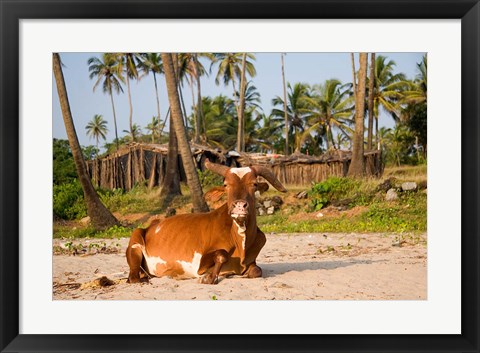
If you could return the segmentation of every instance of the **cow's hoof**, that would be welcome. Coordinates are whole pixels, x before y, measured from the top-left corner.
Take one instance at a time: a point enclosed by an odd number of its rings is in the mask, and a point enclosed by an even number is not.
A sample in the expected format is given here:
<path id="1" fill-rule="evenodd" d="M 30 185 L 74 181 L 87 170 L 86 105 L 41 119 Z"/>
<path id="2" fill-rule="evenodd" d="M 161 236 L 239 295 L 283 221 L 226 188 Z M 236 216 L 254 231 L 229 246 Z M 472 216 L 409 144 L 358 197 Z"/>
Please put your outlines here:
<path id="1" fill-rule="evenodd" d="M 201 278 L 201 283 L 204 284 L 218 284 L 218 276 L 212 273 L 209 273 L 205 275 Z"/>
<path id="2" fill-rule="evenodd" d="M 255 278 L 262 277 L 262 272 L 261 268 L 256 265 L 252 265 L 254 266 L 251 266 L 247 273 L 247 278 Z"/>

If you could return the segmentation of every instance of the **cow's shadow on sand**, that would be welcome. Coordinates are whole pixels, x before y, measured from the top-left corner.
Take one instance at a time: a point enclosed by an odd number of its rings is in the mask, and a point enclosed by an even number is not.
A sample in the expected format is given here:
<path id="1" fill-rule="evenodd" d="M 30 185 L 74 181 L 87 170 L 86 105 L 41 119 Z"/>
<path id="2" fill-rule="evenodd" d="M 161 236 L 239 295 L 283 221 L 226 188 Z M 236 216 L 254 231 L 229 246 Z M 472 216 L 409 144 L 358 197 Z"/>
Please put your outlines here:
<path id="1" fill-rule="evenodd" d="M 275 263 L 261 263 L 257 264 L 262 268 L 263 277 L 274 277 L 288 272 L 292 272 L 296 271 L 299 272 L 309 270 L 333 270 L 339 268 L 351 266 L 356 265 L 368 265 L 377 262 L 381 262 L 381 260 L 359 260 L 352 259 L 344 261 L 322 261 L 300 262 L 295 262 L 289 263 L 290 262 Z"/>

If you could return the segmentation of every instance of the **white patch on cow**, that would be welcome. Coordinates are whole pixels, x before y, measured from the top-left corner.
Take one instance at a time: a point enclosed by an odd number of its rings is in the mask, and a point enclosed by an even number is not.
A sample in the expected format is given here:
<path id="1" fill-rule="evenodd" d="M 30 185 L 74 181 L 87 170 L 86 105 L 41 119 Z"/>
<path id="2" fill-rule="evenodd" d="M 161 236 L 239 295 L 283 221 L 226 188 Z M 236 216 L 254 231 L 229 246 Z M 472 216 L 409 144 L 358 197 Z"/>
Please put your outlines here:
<path id="1" fill-rule="evenodd" d="M 142 245 L 138 243 L 136 243 L 132 245 L 131 248 L 142 248 Z"/>
<path id="2" fill-rule="evenodd" d="M 244 167 L 242 168 L 231 168 L 230 171 L 232 174 L 236 174 L 241 180 L 243 177 L 243 176 L 252 171 L 250 167 Z"/>
<path id="3" fill-rule="evenodd" d="M 202 257 L 202 255 L 196 252 L 195 251 L 193 258 L 191 262 L 177 260 L 177 264 L 178 262 L 182 267 L 185 273 L 181 276 L 178 278 L 183 278 L 200 277 L 197 272 L 198 272 L 200 265 L 200 261 Z"/>
<path id="4" fill-rule="evenodd" d="M 165 261 L 159 257 L 153 256 L 149 257 L 148 255 L 147 257 L 144 251 L 144 255 L 148 270 L 147 271 L 151 274 L 156 276 L 157 275 L 156 270 L 158 264 L 163 265 L 161 264 L 166 264 L 166 261 Z"/>
<path id="5" fill-rule="evenodd" d="M 240 237 L 242 237 L 242 245 L 244 251 L 245 249 L 246 231 L 246 226 L 240 226 L 234 219 L 234 222 L 237 227 L 237 232 Z"/>

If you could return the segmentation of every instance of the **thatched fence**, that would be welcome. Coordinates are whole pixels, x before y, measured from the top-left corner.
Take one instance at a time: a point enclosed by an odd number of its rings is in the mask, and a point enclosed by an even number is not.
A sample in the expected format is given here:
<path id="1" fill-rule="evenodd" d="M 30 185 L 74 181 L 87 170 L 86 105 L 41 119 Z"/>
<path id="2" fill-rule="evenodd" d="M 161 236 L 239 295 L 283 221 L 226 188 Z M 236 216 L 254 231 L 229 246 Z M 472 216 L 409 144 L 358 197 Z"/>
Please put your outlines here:
<path id="1" fill-rule="evenodd" d="M 191 144 L 192 155 L 199 170 L 205 170 L 204 162 L 207 157 L 213 162 L 224 164 L 229 166 L 238 167 L 258 164 L 270 166 L 273 172 L 280 181 L 287 185 L 309 185 L 313 182 L 318 182 L 324 180 L 330 176 L 346 176 L 351 158 L 351 151 L 333 151 L 319 157 L 297 154 L 287 157 L 275 154 L 253 154 L 230 152 L 224 153 L 220 150 L 194 144 Z M 103 158 L 87 162 L 87 168 L 94 184 L 103 188 L 110 189 L 120 188 L 126 190 L 132 189 L 135 185 L 142 184 L 152 187 L 162 185 L 163 179 L 165 175 L 168 146 L 164 145 L 137 143 L 132 143 Z M 380 176 L 383 171 L 380 151 L 366 151 L 364 155 L 367 175 L 372 176 Z M 178 161 L 181 181 L 186 180 L 181 160 L 179 155 Z"/>

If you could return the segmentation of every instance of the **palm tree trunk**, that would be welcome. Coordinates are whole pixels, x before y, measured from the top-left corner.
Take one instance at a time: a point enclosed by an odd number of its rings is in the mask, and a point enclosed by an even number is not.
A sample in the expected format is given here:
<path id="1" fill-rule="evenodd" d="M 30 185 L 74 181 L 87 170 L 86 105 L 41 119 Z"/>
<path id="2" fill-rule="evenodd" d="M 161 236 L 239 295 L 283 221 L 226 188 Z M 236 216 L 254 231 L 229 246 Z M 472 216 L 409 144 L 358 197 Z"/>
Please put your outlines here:
<path id="1" fill-rule="evenodd" d="M 94 227 L 99 230 L 108 228 L 119 224 L 116 218 L 110 212 L 100 201 L 94 189 L 87 171 L 84 159 L 78 139 L 72 117 L 63 74 L 61 67 L 60 58 L 58 53 L 53 53 L 53 69 L 64 122 L 70 146 L 75 163 L 77 174 L 84 193 L 84 197 L 86 204 L 88 214 Z"/>
<path id="2" fill-rule="evenodd" d="M 182 195 L 180 185 L 180 179 L 178 155 L 178 144 L 174 127 L 174 123 L 172 119 L 170 119 L 169 136 L 168 150 L 166 166 L 166 170 L 160 195 L 161 203 L 161 209 L 166 209 L 170 204 L 174 197 L 177 196 Z"/>
<path id="3" fill-rule="evenodd" d="M 160 105 L 158 91 L 157 82 L 155 72 L 153 72 L 153 76 L 154 80 L 156 94 L 157 108 L 157 116 L 159 125 L 160 127 L 161 116 L 160 109 Z M 160 131 L 159 136 L 159 140 L 160 142 L 161 133 Z"/>
<path id="4" fill-rule="evenodd" d="M 135 137 L 133 133 L 133 107 L 131 97 L 130 82 L 129 78 L 128 69 L 127 70 L 126 77 L 128 94 L 129 108 L 129 120 L 130 132 L 132 139 L 132 141 L 135 141 Z M 128 64 L 128 59 L 126 59 L 127 61 L 127 66 Z"/>
<path id="5" fill-rule="evenodd" d="M 361 177 L 364 175 L 364 120 L 365 98 L 366 82 L 367 60 L 367 53 L 360 53 L 359 56 L 360 65 L 358 75 L 358 82 L 357 93 L 355 97 L 355 130 L 353 140 L 352 157 L 348 172 L 348 176 Z"/>
<path id="6" fill-rule="evenodd" d="M 285 156 L 289 156 L 289 148 L 288 150 L 289 138 L 288 134 L 289 128 L 288 116 L 287 103 L 287 98 L 286 83 L 285 79 L 284 62 L 284 53 L 281 53 L 282 78 L 283 86 L 284 105 L 285 131 Z"/>
<path id="7" fill-rule="evenodd" d="M 370 150 L 372 149 L 373 131 L 373 117 L 374 111 L 373 113 L 374 94 L 375 66 L 375 53 L 371 53 L 370 58 L 369 86 L 368 109 L 368 122 L 367 145 L 367 149 Z"/>
<path id="8" fill-rule="evenodd" d="M 199 121 L 199 127 L 203 125 L 203 129 L 200 134 L 200 139 L 202 143 L 206 143 L 207 142 L 206 131 L 206 127 L 205 120 L 203 114 L 203 105 L 201 91 L 201 86 L 199 68 L 198 59 L 197 55 L 194 55 L 194 62 L 195 76 L 197 84 L 197 118 Z"/>
<path id="9" fill-rule="evenodd" d="M 242 152 L 245 150 L 244 131 L 244 124 L 245 116 L 244 118 L 245 106 L 245 99 L 246 77 L 246 53 L 243 53 L 242 58 L 242 66 L 240 86 L 238 117 L 237 141 L 237 151 Z"/>
<path id="10" fill-rule="evenodd" d="M 193 75 L 190 79 L 189 84 L 191 89 L 192 99 L 192 107 L 193 107 L 192 111 L 194 124 L 195 124 L 194 136 L 193 140 L 195 144 L 200 142 L 200 122 L 198 118 L 198 107 L 195 102 L 195 93 L 193 85 L 193 79 L 194 81 Z"/>
<path id="11" fill-rule="evenodd" d="M 116 148 L 118 151 L 119 146 L 119 142 L 117 128 L 117 124 L 115 108 L 114 104 L 113 95 L 110 86 L 110 92 L 109 90 L 111 101 L 113 113 L 114 123 L 115 134 L 116 142 Z"/>
<path id="12" fill-rule="evenodd" d="M 173 64 L 172 55 L 167 53 L 162 53 L 162 60 L 164 64 L 165 77 L 168 95 L 171 111 L 171 122 L 173 120 L 179 148 L 189 187 L 192 199 L 193 207 L 195 212 L 208 212 L 208 206 L 204 199 L 202 189 L 194 162 L 192 157 L 185 130 L 183 126 L 183 121 L 179 93 L 177 90 L 177 84 Z"/>
<path id="13" fill-rule="evenodd" d="M 354 53 L 351 53 L 352 70 L 353 78 L 353 91 L 355 98 L 357 93 L 356 79 L 355 64 L 354 57 Z"/>

